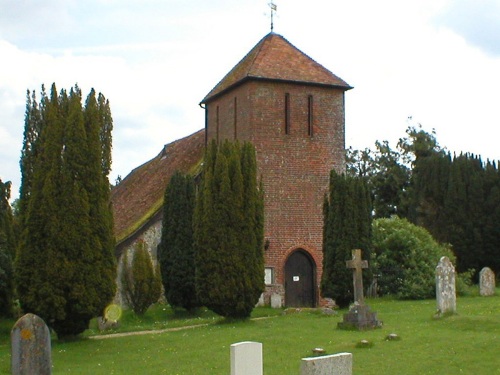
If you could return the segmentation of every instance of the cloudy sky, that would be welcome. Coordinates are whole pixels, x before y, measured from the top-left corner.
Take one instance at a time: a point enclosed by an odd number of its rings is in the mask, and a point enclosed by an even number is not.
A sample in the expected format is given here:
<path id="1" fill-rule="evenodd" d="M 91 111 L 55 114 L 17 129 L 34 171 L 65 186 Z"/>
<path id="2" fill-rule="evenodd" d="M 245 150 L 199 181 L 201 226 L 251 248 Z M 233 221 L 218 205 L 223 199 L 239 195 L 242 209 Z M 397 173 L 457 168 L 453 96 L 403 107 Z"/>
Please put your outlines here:
<path id="1" fill-rule="evenodd" d="M 263 37 L 270 31 L 269 0 L 85 0 L 0 0 L 0 179 L 13 181 L 13 198 L 17 197 L 20 179 L 19 158 L 22 145 L 26 89 L 34 90 L 39 94 L 41 85 L 50 86 L 54 81 L 59 90 L 78 83 L 85 97 L 92 87 L 110 100 L 114 123 L 112 183 L 118 175 L 124 177 L 134 168 L 154 157 L 165 144 L 193 133 L 204 126 L 204 112 L 197 104 L 239 60 Z M 275 0 L 278 10 L 274 24 L 276 32 L 354 87 L 346 96 L 346 145 L 359 149 L 373 147 L 375 140 L 387 140 L 394 146 L 409 125 L 421 124 L 426 132 L 435 129 L 438 142 L 453 152 L 471 152 L 493 160 L 500 158 L 500 0 L 301 0 Z"/>

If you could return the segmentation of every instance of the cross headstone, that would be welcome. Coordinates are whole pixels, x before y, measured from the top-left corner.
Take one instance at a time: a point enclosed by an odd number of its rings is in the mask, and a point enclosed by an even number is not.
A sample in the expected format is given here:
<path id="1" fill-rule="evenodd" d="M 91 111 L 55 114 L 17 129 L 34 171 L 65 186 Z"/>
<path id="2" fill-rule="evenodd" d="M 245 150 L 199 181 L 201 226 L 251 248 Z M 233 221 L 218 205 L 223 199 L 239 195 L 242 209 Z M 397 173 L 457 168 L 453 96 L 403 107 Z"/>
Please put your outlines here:
<path id="1" fill-rule="evenodd" d="M 480 295 L 483 296 L 491 296 L 495 294 L 495 275 L 493 271 L 488 267 L 484 267 L 480 272 L 479 278 L 480 290 Z"/>
<path id="2" fill-rule="evenodd" d="M 362 260 L 361 249 L 357 249 L 352 251 L 352 260 L 347 261 L 346 264 L 347 268 L 352 268 L 353 270 L 354 299 L 354 301 L 360 304 L 364 304 L 363 286 L 362 273 L 362 269 L 368 268 L 368 263 L 366 260 Z"/>
<path id="3" fill-rule="evenodd" d="M 13 375 L 30 375 L 34 374 L 41 375 L 50 375 L 52 370 L 51 357 L 51 348 L 50 333 L 48 327 L 42 319 L 36 315 L 32 314 L 26 314 L 16 322 L 11 331 L 11 371 Z"/>
<path id="4" fill-rule="evenodd" d="M 352 375 L 352 353 L 338 353 L 338 354 L 316 357 L 302 358 L 301 363 L 301 375 Z"/>
<path id="5" fill-rule="evenodd" d="M 357 249 L 352 251 L 352 260 L 346 261 L 346 267 L 353 269 L 354 301 L 348 313 L 343 315 L 343 322 L 338 323 L 338 328 L 349 329 L 353 328 L 362 329 L 371 329 L 381 327 L 382 322 L 378 321 L 376 313 L 370 311 L 370 307 L 364 303 L 362 273 L 362 269 L 368 268 L 368 263 L 366 260 L 362 260 L 362 254 L 361 250 Z"/>
<path id="6" fill-rule="evenodd" d="M 440 259 L 436 268 L 436 297 L 438 314 L 441 315 L 447 313 L 456 313 L 456 296 L 455 273 L 455 269 L 449 258 L 444 256 Z"/>
<path id="7" fill-rule="evenodd" d="M 231 369 L 231 375 L 263 375 L 262 343 L 256 342 L 239 342 L 231 345 L 230 349 Z"/>

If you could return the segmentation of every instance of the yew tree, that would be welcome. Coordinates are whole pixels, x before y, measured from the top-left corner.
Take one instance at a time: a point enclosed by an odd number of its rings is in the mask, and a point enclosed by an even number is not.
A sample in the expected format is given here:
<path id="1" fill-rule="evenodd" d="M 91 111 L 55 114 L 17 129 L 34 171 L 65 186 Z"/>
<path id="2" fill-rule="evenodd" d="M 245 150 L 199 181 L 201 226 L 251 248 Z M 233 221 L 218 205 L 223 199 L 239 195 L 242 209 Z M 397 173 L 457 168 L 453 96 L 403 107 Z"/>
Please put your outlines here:
<path id="1" fill-rule="evenodd" d="M 363 178 L 337 174 L 336 170 L 331 170 L 329 192 L 325 198 L 324 207 L 323 261 L 323 271 L 321 283 L 321 290 L 322 296 L 334 299 L 339 306 L 345 306 L 353 301 L 353 291 L 352 270 L 346 268 L 346 261 L 352 259 L 352 250 L 361 248 L 363 259 L 369 260 L 371 248 L 371 204 L 370 195 L 366 182 Z M 365 277 L 368 272 L 364 272 Z"/>
<path id="2" fill-rule="evenodd" d="M 15 265 L 16 283 L 22 310 L 40 315 L 60 337 L 76 335 L 84 331 L 93 317 L 99 316 L 115 294 L 116 269 L 114 255 L 113 219 L 109 202 L 110 186 L 108 179 L 110 161 L 112 120 L 108 101 L 101 95 L 97 99 L 94 89 L 90 93 L 83 107 L 81 91 L 77 85 L 68 92 L 64 89 L 58 94 L 54 83 L 48 97 L 43 89 L 41 105 L 36 107 L 34 95 L 27 103 L 25 122 L 25 136 L 21 161 L 22 182 L 20 202 L 22 235 Z"/>
<path id="3" fill-rule="evenodd" d="M 195 202 L 195 189 L 193 177 L 177 171 L 173 174 L 165 191 L 164 198 L 162 229 L 162 236 L 158 253 L 165 296 L 169 304 L 175 308 L 180 307 L 191 311 L 199 305 L 196 295 L 195 278 L 195 262 L 193 236 L 193 218 Z"/>
<path id="4" fill-rule="evenodd" d="M 223 317 L 248 318 L 264 289 L 263 222 L 263 195 L 257 179 L 255 148 L 249 143 L 242 144 L 225 141 L 219 146 L 213 140 L 208 147 L 204 162 L 203 179 L 196 206 L 194 223 L 195 235 L 196 285 L 199 302 Z"/>

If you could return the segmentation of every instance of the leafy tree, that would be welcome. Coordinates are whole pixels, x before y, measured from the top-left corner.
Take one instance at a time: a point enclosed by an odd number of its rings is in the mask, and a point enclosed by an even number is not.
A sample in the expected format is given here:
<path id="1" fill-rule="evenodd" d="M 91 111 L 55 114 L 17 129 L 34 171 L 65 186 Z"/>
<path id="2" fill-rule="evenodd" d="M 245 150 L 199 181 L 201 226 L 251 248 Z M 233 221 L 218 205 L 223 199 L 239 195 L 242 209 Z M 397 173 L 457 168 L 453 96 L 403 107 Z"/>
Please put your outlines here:
<path id="1" fill-rule="evenodd" d="M 205 158 L 202 184 L 196 206 L 194 223 L 195 233 L 196 285 L 198 297 L 201 303 L 218 314 L 226 317 L 245 318 L 249 316 L 264 289 L 263 230 L 263 200 L 262 191 L 258 189 L 256 171 L 255 150 L 251 144 L 230 143 L 227 139 L 220 147 L 213 140 L 207 149 Z"/>
<path id="2" fill-rule="evenodd" d="M 13 270 L 12 261 L 14 257 L 15 249 L 15 243 L 13 227 L 13 218 L 11 208 L 9 204 L 11 182 L 7 181 L 4 184 L 0 178 L 0 316 L 10 316 L 12 312 L 13 286 Z"/>
<path id="3" fill-rule="evenodd" d="M 347 173 L 352 176 L 361 176 L 367 179 L 373 201 L 375 218 L 389 217 L 395 214 L 425 228 L 438 242 L 451 244 L 457 257 L 457 268 L 459 272 L 467 272 L 473 268 L 475 277 L 482 267 L 489 266 L 496 272 L 500 272 L 500 231 L 495 223 L 500 219 L 500 176 L 496 163 L 488 161 L 484 162 L 481 157 L 465 153 L 453 156 L 442 148 L 437 141 L 435 132 L 425 132 L 420 124 L 418 127 L 411 126 L 406 129 L 406 137 L 400 139 L 396 150 L 391 150 L 387 142 L 376 142 L 375 152 L 368 149 L 360 151 L 350 149 L 347 153 Z"/>
<path id="4" fill-rule="evenodd" d="M 159 267 L 154 267 L 150 256 L 144 242 L 138 242 L 133 251 L 131 261 L 128 257 L 128 252 L 123 253 L 121 261 L 121 281 L 126 304 L 131 307 L 136 314 L 142 316 L 153 303 L 157 302 L 161 295 L 161 280 Z"/>
<path id="5" fill-rule="evenodd" d="M 193 237 L 193 219 L 195 200 L 195 194 L 194 181 L 192 177 L 178 171 L 173 174 L 165 191 L 164 200 L 162 228 L 162 237 L 159 247 L 159 258 L 163 285 L 167 301 L 173 307 L 180 307 L 190 310 L 200 306 L 196 297 L 195 276 L 195 259 Z"/>
<path id="6" fill-rule="evenodd" d="M 321 283 L 321 292 L 323 297 L 333 298 L 339 306 L 345 306 L 353 300 L 352 270 L 346 269 L 346 261 L 351 259 L 352 249 L 361 249 L 363 253 L 363 258 L 369 260 L 371 249 L 371 202 L 366 182 L 363 178 L 340 175 L 333 169 L 330 175 L 329 195 L 325 197 L 324 210 L 323 261 L 323 271 Z"/>
<path id="7" fill-rule="evenodd" d="M 383 295 L 393 295 L 403 299 L 421 299 L 430 298 L 435 295 L 435 268 L 441 256 L 448 256 L 453 263 L 455 258 L 449 246 L 442 245 L 435 241 L 428 231 L 421 227 L 415 225 L 404 219 L 394 217 L 373 220 L 373 247 L 371 267 L 374 273 L 379 274 L 378 282 L 379 292 Z"/>
<path id="8" fill-rule="evenodd" d="M 371 194 L 375 218 L 384 217 L 389 217 L 392 215 L 399 214 L 403 207 L 405 200 L 405 196 L 410 177 L 410 169 L 403 162 L 401 153 L 396 150 L 391 149 L 387 141 L 380 142 L 378 140 L 375 144 L 375 151 L 368 149 L 361 151 L 349 149 L 347 152 L 347 175 L 354 176 L 364 177 L 367 181 Z"/>
<path id="9" fill-rule="evenodd" d="M 102 150 L 111 146 L 102 144 L 99 135 L 103 123 L 89 116 L 92 111 L 92 92 L 83 109 L 81 91 L 76 85 L 69 94 L 64 90 L 58 95 L 53 83 L 49 97 L 43 94 L 40 116 L 42 122 L 35 137 L 31 131 L 32 123 L 25 120 L 25 139 L 23 149 L 30 150 L 22 154 L 21 165 L 27 166 L 21 188 L 22 238 L 16 261 L 16 283 L 22 308 L 27 312 L 32 312 L 42 317 L 57 333 L 59 337 L 76 335 L 84 331 L 93 317 L 100 315 L 115 293 L 116 268 L 114 258 L 114 243 L 112 229 L 112 216 L 109 204 L 109 185 L 107 173 L 102 167 Z"/>
<path id="10" fill-rule="evenodd" d="M 399 139 L 398 143 L 398 147 L 401 151 L 403 158 L 403 162 L 406 164 L 415 163 L 420 158 L 425 158 L 444 151 L 439 144 L 436 137 L 436 133 L 434 128 L 430 133 L 424 130 L 420 123 L 418 127 L 410 126 L 406 129 L 407 136 Z"/>

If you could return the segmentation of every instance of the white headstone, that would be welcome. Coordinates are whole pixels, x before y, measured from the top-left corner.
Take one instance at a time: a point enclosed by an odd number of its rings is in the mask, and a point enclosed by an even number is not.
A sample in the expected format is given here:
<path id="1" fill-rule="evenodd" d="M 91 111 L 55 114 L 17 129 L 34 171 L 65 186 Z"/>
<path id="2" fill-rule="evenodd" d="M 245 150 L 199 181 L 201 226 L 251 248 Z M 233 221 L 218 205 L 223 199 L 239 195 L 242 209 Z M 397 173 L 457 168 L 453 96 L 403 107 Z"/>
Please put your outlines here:
<path id="1" fill-rule="evenodd" d="M 262 343 L 254 342 L 239 342 L 231 345 L 230 349 L 231 365 L 231 375 L 263 375 Z"/>
<path id="2" fill-rule="evenodd" d="M 278 294 L 274 293 L 276 294 L 272 294 L 270 299 L 272 308 L 282 308 L 282 298 L 280 294 Z"/>
<path id="3" fill-rule="evenodd" d="M 51 342 L 49 329 L 43 320 L 36 315 L 29 313 L 20 318 L 15 324 L 11 331 L 11 373 L 14 375 L 50 375 L 52 370 L 51 355 Z"/>
<path id="4" fill-rule="evenodd" d="M 352 375 L 352 353 L 339 353 L 337 354 L 317 357 L 303 358 L 301 362 L 301 375 Z"/>
<path id="5" fill-rule="evenodd" d="M 436 268 L 436 290 L 437 308 L 439 314 L 450 313 L 456 313 L 456 296 L 455 273 L 455 269 L 448 257 L 442 257 L 439 262 Z"/>
<path id="6" fill-rule="evenodd" d="M 256 307 L 264 306 L 265 304 L 264 293 L 262 293 L 259 298 L 258 303 L 257 301 Z"/>
<path id="7" fill-rule="evenodd" d="M 483 296 L 491 296 L 495 294 L 495 275 L 493 271 L 488 267 L 484 267 L 480 272 L 479 283 L 480 281 L 480 295 Z"/>

